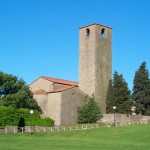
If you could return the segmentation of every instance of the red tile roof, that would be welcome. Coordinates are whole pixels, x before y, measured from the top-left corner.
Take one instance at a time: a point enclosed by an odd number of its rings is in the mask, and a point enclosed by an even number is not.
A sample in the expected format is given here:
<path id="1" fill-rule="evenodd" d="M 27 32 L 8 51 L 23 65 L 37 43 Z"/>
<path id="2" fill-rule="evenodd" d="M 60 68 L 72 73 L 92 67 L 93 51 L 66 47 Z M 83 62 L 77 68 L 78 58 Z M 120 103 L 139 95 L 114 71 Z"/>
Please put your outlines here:
<path id="1" fill-rule="evenodd" d="M 57 83 L 63 84 L 67 85 L 78 86 L 78 82 L 70 81 L 61 79 L 48 77 L 44 76 L 41 76 L 41 78 L 45 79 L 52 82 Z"/>
<path id="2" fill-rule="evenodd" d="M 70 89 L 75 88 L 75 86 L 64 86 L 66 87 L 61 87 L 51 91 L 47 92 L 48 93 L 55 93 L 64 91 Z"/>
<path id="3" fill-rule="evenodd" d="M 46 91 L 45 91 L 42 89 L 38 90 L 33 92 L 34 95 L 46 95 L 47 94 Z"/>

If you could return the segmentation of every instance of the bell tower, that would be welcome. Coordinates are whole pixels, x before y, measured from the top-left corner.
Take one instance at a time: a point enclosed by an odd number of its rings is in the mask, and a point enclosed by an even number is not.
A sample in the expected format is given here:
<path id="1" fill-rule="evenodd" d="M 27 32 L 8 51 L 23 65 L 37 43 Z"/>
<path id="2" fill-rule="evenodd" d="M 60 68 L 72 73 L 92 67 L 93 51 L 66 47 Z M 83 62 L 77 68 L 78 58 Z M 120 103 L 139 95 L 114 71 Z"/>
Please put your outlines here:
<path id="1" fill-rule="evenodd" d="M 106 96 L 109 80 L 111 79 L 112 71 L 112 28 L 102 25 L 95 23 L 90 25 L 86 26 L 80 28 L 80 46 L 79 71 L 79 87 L 82 91 L 90 96 L 93 94 L 95 95 L 95 101 L 99 103 L 102 113 L 106 113 Z"/>

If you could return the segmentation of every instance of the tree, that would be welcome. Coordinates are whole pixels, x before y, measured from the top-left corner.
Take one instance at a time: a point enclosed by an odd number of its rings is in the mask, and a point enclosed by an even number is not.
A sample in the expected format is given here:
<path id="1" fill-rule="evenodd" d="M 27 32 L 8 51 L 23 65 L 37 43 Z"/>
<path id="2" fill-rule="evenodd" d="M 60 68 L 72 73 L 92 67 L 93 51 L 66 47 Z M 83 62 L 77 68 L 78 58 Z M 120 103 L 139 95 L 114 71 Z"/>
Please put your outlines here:
<path id="1" fill-rule="evenodd" d="M 6 74 L 2 72 L 0 72 L 0 105 L 12 107 L 17 109 L 20 108 L 27 108 L 38 109 L 38 107 L 37 103 L 34 98 L 33 100 L 33 95 L 29 88 L 26 84 L 22 79 L 17 79 L 19 78 L 10 74 Z"/>
<path id="2" fill-rule="evenodd" d="M 134 79 L 134 83 L 132 96 L 133 100 L 136 104 L 136 107 L 137 113 L 144 115 L 150 115 L 150 82 L 148 70 L 146 68 L 146 63 L 144 60 L 137 71 L 136 71 Z"/>
<path id="3" fill-rule="evenodd" d="M 108 86 L 108 88 L 106 98 L 106 113 L 112 113 L 113 111 L 113 109 L 112 109 L 115 104 L 115 99 L 114 95 L 113 86 L 112 80 L 110 80 Z"/>
<path id="4" fill-rule="evenodd" d="M 95 99 L 93 95 L 92 97 L 87 96 L 86 99 L 86 104 L 81 107 L 78 107 L 77 110 L 77 123 L 94 123 L 99 120 L 102 116 L 100 109 L 100 108 L 96 102 L 95 103 Z"/>
<path id="5" fill-rule="evenodd" d="M 130 92 L 128 88 L 128 86 L 123 77 L 122 74 L 120 76 L 115 70 L 114 77 L 113 85 L 114 95 L 115 103 L 114 103 L 116 106 L 117 107 L 116 112 L 118 113 L 125 114 L 129 114 L 130 112 Z"/>

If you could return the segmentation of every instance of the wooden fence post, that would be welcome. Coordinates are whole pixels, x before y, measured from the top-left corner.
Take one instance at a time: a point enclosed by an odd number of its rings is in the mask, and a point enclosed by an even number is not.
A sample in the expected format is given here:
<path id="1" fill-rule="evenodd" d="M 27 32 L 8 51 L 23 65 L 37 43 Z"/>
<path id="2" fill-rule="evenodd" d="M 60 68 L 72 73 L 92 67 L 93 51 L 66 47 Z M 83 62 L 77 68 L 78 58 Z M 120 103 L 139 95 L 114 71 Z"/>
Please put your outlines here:
<path id="1" fill-rule="evenodd" d="M 78 130 L 78 126 L 76 126 L 76 130 Z"/>
<path id="2" fill-rule="evenodd" d="M 63 129 L 65 130 L 63 131 L 66 131 L 65 125 Z"/>
<path id="3" fill-rule="evenodd" d="M 5 133 L 8 133 L 7 127 L 5 127 Z"/>
<path id="4" fill-rule="evenodd" d="M 24 130 L 24 127 L 22 127 L 21 130 L 22 134 Z"/>
<path id="5" fill-rule="evenodd" d="M 14 126 L 14 135 L 16 132 L 16 130 Z"/>
<path id="6" fill-rule="evenodd" d="M 44 126 L 44 132 L 46 132 L 46 128 Z"/>

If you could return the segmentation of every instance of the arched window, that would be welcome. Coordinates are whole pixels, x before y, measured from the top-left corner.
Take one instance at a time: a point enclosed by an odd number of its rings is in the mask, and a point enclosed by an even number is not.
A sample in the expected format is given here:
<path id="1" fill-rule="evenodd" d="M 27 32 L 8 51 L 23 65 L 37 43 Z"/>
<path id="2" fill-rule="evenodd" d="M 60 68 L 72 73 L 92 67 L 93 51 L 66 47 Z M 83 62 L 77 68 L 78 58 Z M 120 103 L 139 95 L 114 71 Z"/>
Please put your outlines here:
<path id="1" fill-rule="evenodd" d="M 90 29 L 87 28 L 86 31 L 86 38 L 89 38 L 90 36 Z"/>
<path id="2" fill-rule="evenodd" d="M 105 38 L 105 30 L 104 27 L 101 31 L 101 38 Z"/>

